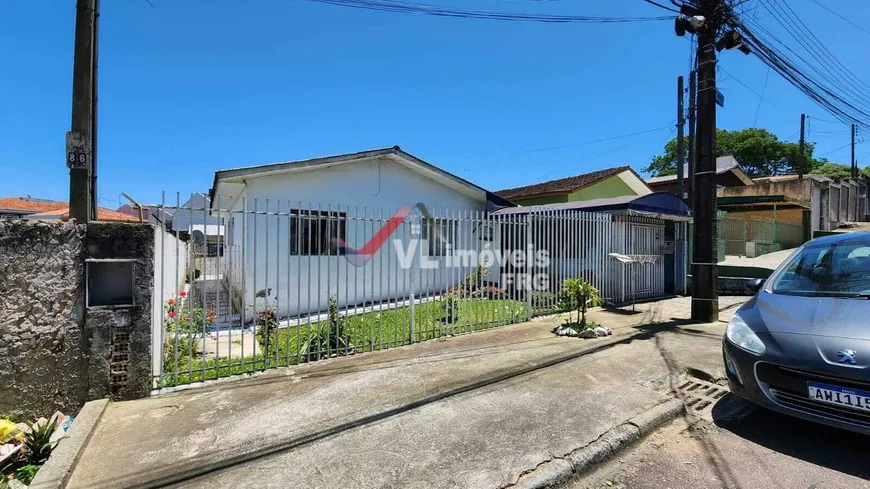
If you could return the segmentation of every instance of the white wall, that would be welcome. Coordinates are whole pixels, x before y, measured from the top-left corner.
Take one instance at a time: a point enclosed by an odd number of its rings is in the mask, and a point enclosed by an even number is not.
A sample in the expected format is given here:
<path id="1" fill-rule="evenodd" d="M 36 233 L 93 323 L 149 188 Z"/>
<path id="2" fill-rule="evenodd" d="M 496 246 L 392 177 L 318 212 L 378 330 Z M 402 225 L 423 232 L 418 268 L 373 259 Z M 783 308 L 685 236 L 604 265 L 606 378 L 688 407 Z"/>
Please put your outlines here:
<path id="1" fill-rule="evenodd" d="M 415 289 L 417 294 L 439 292 L 459 282 L 470 270 L 444 267 L 445 257 L 435 258 L 442 265 L 436 270 L 401 270 L 398 255 L 390 240 L 363 266 L 354 266 L 343 256 L 290 256 L 289 211 L 298 207 L 342 212 L 347 214 L 346 241 L 353 248 L 362 247 L 400 207 L 423 203 L 436 218 L 466 218 L 458 230 L 455 246 L 465 248 L 494 246 L 481 240 L 477 227 L 469 219 L 483 217 L 484 195 L 474 198 L 447 187 L 387 158 L 281 175 L 247 179 L 243 197 L 236 201 L 228 242 L 229 254 L 243 255 L 244 271 L 229 279 L 239 291 L 243 284 L 247 319 L 252 317 L 255 292 L 270 289 L 269 300 L 282 316 L 326 310 L 331 294 L 343 305 L 406 297 Z M 407 245 L 416 231 L 412 224 L 421 222 L 417 209 L 393 235 Z M 257 299 L 257 311 L 265 306 L 265 299 Z M 255 209 L 262 214 L 267 211 L 273 215 L 251 215 Z M 245 220 L 239 211 L 244 207 L 248 212 Z M 220 202 L 231 202 L 231 198 L 221 198 Z"/>
<path id="2" fill-rule="evenodd" d="M 152 370 L 154 375 L 160 375 L 162 367 L 161 357 L 163 338 L 163 321 L 165 313 L 163 307 L 166 300 L 176 295 L 179 290 L 184 286 L 187 263 L 187 244 L 177 238 L 171 233 L 165 231 L 158 225 L 155 229 L 154 264 L 154 287 L 152 299 Z"/>

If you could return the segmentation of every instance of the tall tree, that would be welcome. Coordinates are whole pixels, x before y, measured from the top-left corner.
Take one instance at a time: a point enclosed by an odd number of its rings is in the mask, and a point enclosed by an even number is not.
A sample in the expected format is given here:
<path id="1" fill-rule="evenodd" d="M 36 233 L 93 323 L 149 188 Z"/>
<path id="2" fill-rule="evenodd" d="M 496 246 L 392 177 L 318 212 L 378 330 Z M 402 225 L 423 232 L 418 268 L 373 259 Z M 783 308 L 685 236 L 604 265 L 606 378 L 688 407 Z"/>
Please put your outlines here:
<path id="1" fill-rule="evenodd" d="M 749 128 L 735 131 L 717 129 L 716 156 L 734 156 L 750 177 L 759 177 L 799 172 L 801 161 L 799 144 L 779 140 L 776 135 L 764 129 Z M 676 175 L 676 160 L 677 142 L 674 138 L 666 144 L 664 153 L 654 157 L 644 171 L 656 176 Z M 806 174 L 827 161 L 813 159 L 814 144 L 806 143 Z M 688 153 L 688 141 L 685 141 L 686 150 Z"/>
<path id="2" fill-rule="evenodd" d="M 814 174 L 827 176 L 836 179 L 847 179 L 851 178 L 851 169 L 850 165 L 838 163 L 825 162 L 813 171 Z M 866 176 L 870 176 L 870 166 L 861 169 L 861 173 Z"/>

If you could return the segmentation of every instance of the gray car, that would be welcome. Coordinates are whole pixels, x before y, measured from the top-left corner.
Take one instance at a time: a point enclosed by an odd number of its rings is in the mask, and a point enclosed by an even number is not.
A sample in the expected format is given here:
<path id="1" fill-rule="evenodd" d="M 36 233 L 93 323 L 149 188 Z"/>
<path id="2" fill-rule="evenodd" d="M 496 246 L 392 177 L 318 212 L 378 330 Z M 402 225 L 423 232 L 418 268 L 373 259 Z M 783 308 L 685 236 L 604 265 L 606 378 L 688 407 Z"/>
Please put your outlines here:
<path id="1" fill-rule="evenodd" d="M 723 355 L 731 390 L 735 394 L 774 411 L 870 435 L 870 299 L 870 233 L 860 232 L 835 235 L 812 240 L 797 250 L 765 281 L 759 280 L 749 283 L 758 293 L 735 313 L 728 326 L 723 343 Z"/>

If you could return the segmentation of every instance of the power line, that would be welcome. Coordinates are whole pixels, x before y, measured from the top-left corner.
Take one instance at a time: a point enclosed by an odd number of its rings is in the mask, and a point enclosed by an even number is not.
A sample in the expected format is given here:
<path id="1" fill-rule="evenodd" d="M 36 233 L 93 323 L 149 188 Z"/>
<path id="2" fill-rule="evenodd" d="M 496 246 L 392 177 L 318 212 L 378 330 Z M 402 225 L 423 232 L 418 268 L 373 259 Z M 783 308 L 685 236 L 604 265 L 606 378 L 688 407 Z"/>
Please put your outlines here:
<path id="1" fill-rule="evenodd" d="M 851 146 L 851 142 L 844 145 L 817 155 L 819 158 L 823 156 L 827 155 L 845 148 Z"/>
<path id="2" fill-rule="evenodd" d="M 458 159 L 471 159 L 486 158 L 500 156 L 507 156 L 547 151 L 569 148 L 621 139 L 655 132 L 674 127 L 675 119 L 667 125 L 653 129 L 627 134 L 588 141 L 557 146 L 538 148 L 507 153 L 491 154 L 476 156 L 467 156 Z"/>
<path id="3" fill-rule="evenodd" d="M 831 79 L 819 79 L 807 73 L 798 66 L 782 52 L 771 46 L 771 41 L 780 42 L 768 33 L 769 38 L 762 37 L 755 32 L 768 32 L 763 28 L 735 17 L 730 20 L 732 27 L 738 29 L 744 42 L 757 56 L 760 60 L 779 74 L 786 80 L 843 122 L 855 123 L 870 129 L 870 111 L 852 102 L 839 93 L 837 87 L 831 87 Z M 816 67 L 796 55 L 816 72 L 820 72 Z M 781 43 L 785 49 L 794 52 L 790 48 Z"/>
<path id="4" fill-rule="evenodd" d="M 770 67 L 768 67 L 765 78 L 764 84 L 761 92 L 759 95 L 759 99 L 753 123 L 753 127 L 757 127 L 757 121 L 760 110 L 761 104 L 763 100 L 763 95 L 766 90 L 769 78 L 770 72 Z"/>
<path id="5" fill-rule="evenodd" d="M 642 0 L 647 3 L 675 13 L 680 13 L 680 11 L 676 9 L 667 6 L 656 2 L 652 0 Z"/>
<path id="6" fill-rule="evenodd" d="M 831 9 L 820 2 L 816 0 L 811 0 L 811 1 L 830 13 L 851 25 L 864 32 L 870 34 L 870 32 L 858 24 L 836 12 Z"/>
<path id="7" fill-rule="evenodd" d="M 606 17 L 575 15 L 551 15 L 520 13 L 509 13 L 452 8 L 441 6 L 392 0 L 307 0 L 312 2 L 337 6 L 377 11 L 411 14 L 419 14 L 443 17 L 489 20 L 537 22 L 546 23 L 622 23 L 672 20 L 672 16 L 646 17 Z"/>
<path id="8" fill-rule="evenodd" d="M 721 65 L 716 65 L 720 70 L 728 75 L 735 81 L 749 91 L 753 93 L 759 97 L 759 102 L 763 101 L 778 109 L 783 110 L 787 110 L 780 107 L 768 99 L 764 97 L 763 93 L 760 93 L 752 88 L 748 85 L 722 67 Z M 767 83 L 767 77 L 765 83 L 765 88 Z M 757 112 L 756 114 L 756 120 L 757 118 Z"/>

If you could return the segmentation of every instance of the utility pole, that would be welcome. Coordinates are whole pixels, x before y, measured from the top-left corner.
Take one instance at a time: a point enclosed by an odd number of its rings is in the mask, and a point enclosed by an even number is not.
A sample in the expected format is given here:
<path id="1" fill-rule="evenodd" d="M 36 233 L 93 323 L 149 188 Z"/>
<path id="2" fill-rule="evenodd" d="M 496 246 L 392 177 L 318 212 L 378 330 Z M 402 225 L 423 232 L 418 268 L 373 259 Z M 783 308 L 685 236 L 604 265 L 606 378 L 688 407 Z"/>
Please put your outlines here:
<path id="1" fill-rule="evenodd" d="M 67 135 L 66 141 L 67 153 L 67 165 L 70 169 L 70 218 L 75 219 L 77 223 L 86 223 L 95 217 L 96 208 L 93 202 L 93 187 L 94 121 L 94 100 L 97 0 L 77 0 L 74 56 L 72 110 L 71 130 Z"/>
<path id="2" fill-rule="evenodd" d="M 858 174 L 857 167 L 857 162 L 855 156 L 855 139 L 857 131 L 857 127 L 856 124 L 852 124 L 851 129 L 851 170 L 852 178 L 857 178 Z"/>
<path id="3" fill-rule="evenodd" d="M 807 169 L 805 153 L 805 125 L 806 115 L 801 113 L 800 128 L 800 138 L 799 142 L 800 162 L 800 168 L 798 172 L 799 179 L 802 179 Z"/>
<path id="4" fill-rule="evenodd" d="M 684 200 L 686 196 L 684 191 L 685 165 L 684 126 L 684 109 L 683 105 L 684 95 L 684 80 L 683 76 L 678 76 L 677 83 L 677 164 L 678 186 L 678 195 Z"/>
<path id="5" fill-rule="evenodd" d="M 693 199 L 694 179 L 696 161 L 695 163 L 696 147 L 695 141 L 696 117 L 696 71 L 692 70 L 689 75 L 688 114 L 688 172 L 687 189 L 688 191 L 687 202 L 692 203 Z"/>
<path id="6" fill-rule="evenodd" d="M 693 278 L 692 283 L 693 289 L 691 319 L 706 322 L 717 322 L 719 313 L 718 300 L 718 278 L 716 216 L 717 212 L 715 174 L 716 120 L 716 47 L 717 20 L 720 0 L 698 0 L 699 11 L 706 19 L 706 23 L 697 32 L 698 43 L 697 93 L 698 103 L 697 128 L 697 165 L 695 174 L 694 201 L 694 257 L 692 263 Z"/>

